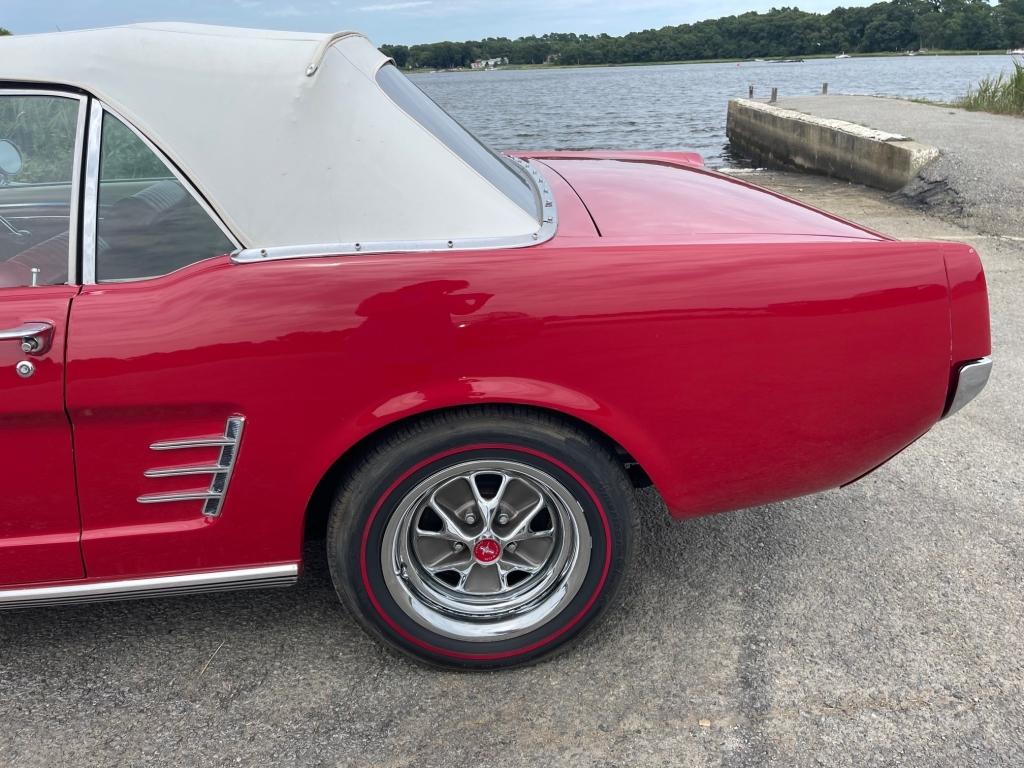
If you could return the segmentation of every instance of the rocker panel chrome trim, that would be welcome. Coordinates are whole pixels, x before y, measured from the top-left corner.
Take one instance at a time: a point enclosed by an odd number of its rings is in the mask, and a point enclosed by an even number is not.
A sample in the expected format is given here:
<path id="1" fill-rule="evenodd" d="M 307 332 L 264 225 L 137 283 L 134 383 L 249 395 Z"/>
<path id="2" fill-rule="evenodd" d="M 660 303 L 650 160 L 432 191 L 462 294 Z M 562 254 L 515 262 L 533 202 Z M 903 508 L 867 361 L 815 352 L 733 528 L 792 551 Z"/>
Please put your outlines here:
<path id="1" fill-rule="evenodd" d="M 42 606 L 152 597 L 206 592 L 289 586 L 295 583 L 298 577 L 298 564 L 290 564 L 170 576 L 45 587 L 32 587 L 0 590 L 0 610 Z"/>
<path id="2" fill-rule="evenodd" d="M 529 235 L 482 238 L 412 241 L 375 241 L 279 246 L 240 249 L 231 254 L 232 263 L 242 264 L 289 259 L 371 254 L 505 249 L 533 246 L 550 240 L 557 231 L 557 207 L 549 185 L 539 171 L 530 164 L 516 158 L 511 159 L 520 164 L 535 183 L 541 201 L 539 229 Z"/>

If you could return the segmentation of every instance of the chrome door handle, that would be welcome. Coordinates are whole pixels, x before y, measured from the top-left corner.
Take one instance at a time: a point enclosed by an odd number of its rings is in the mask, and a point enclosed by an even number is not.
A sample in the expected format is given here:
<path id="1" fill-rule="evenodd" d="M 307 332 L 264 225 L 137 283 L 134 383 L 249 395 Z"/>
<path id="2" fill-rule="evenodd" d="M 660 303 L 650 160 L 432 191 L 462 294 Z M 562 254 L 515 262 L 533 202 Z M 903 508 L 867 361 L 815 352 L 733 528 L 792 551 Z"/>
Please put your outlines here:
<path id="1" fill-rule="evenodd" d="M 15 328 L 0 330 L 0 341 L 19 341 L 23 353 L 33 355 L 41 355 L 48 351 L 52 343 L 54 327 L 50 322 L 29 322 Z"/>

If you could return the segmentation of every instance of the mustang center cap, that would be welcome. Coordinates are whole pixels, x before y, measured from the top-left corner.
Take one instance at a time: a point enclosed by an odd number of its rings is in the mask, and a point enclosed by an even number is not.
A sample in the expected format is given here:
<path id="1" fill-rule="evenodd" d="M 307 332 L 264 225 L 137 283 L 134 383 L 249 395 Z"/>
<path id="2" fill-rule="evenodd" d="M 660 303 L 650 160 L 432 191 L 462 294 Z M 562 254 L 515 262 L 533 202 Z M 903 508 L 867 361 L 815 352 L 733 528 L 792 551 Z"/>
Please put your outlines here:
<path id="1" fill-rule="evenodd" d="M 498 559 L 501 553 L 501 546 L 497 540 L 490 538 L 484 538 L 476 543 L 473 549 L 474 556 L 480 563 L 490 563 Z"/>

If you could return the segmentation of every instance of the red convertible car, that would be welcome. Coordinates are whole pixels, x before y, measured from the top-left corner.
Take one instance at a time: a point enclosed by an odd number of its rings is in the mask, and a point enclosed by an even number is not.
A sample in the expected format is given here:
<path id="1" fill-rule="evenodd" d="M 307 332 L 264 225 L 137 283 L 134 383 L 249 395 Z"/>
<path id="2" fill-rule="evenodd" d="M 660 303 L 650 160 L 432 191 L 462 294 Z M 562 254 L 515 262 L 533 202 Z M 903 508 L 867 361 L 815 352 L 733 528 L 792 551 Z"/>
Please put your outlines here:
<path id="1" fill-rule="evenodd" d="M 966 244 L 901 242 L 703 167 L 693 154 L 640 152 L 497 154 L 472 137 L 359 34 L 313 35 L 182 25 L 139 26 L 0 39 L 0 609 L 286 584 L 296 581 L 306 537 L 322 537 L 339 597 L 367 631 L 399 650 L 436 665 L 491 669 L 531 662 L 566 647 L 607 612 L 629 562 L 636 529 L 633 486 L 651 483 L 678 518 L 750 506 L 847 485 L 882 464 L 976 395 L 988 379 L 990 344 L 986 286 L 979 256 Z"/>

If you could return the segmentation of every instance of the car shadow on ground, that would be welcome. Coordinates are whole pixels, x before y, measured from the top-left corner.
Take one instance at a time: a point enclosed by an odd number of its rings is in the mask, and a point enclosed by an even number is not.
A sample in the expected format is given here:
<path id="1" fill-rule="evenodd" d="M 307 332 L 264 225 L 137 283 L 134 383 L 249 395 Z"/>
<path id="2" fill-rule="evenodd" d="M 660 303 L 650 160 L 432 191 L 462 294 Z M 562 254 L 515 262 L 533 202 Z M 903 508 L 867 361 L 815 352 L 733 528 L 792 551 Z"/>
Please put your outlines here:
<path id="1" fill-rule="evenodd" d="M 1010 706 L 1017 689 L 993 687 L 992 674 L 1016 657 L 1016 636 L 994 637 L 978 621 L 1003 593 L 977 589 L 1000 581 L 988 571 L 982 581 L 949 575 L 974 573 L 991 548 L 978 534 L 964 540 L 963 528 L 985 511 L 974 504 L 967 515 L 953 508 L 935 477 L 902 471 L 923 459 L 918 455 L 895 460 L 882 477 L 848 489 L 701 519 L 674 522 L 653 490 L 639 491 L 640 537 L 621 602 L 597 631 L 571 650 L 533 668 L 485 674 L 448 673 L 407 661 L 367 637 L 334 597 L 320 542 L 310 542 L 304 574 L 295 588 L 29 610 L 0 614 L 0 760 L 13 765 L 143 765 L 154 755 L 174 754 L 189 764 L 215 764 L 232 755 L 247 764 L 327 765 L 490 765 L 498 749 L 510 765 L 765 765 L 771 756 L 836 748 L 869 762 L 896 749 L 932 750 L 940 741 L 956 753 L 964 744 L 990 748 L 980 724 Z"/>
<path id="2" fill-rule="evenodd" d="M 184 652 L 190 645 L 216 636 L 226 643 L 258 636 L 288 644 L 290 637 L 317 638 L 337 649 L 348 645 L 351 654 L 368 654 L 368 663 L 379 663 L 382 651 L 365 636 L 336 598 L 328 573 L 323 540 L 312 540 L 305 547 L 303 572 L 298 584 L 292 588 L 207 594 L 12 611 L 1 615 L 0 638 L 4 666 L 25 669 L 55 657 L 79 656 L 110 657 L 123 653 L 126 642 L 140 644 L 152 652 Z M 720 595 L 721 585 L 737 585 L 739 599 L 750 593 L 749 582 L 771 565 L 778 554 L 774 542 L 779 515 L 777 505 L 722 516 L 682 521 L 671 519 L 655 491 L 638 491 L 641 524 L 632 567 L 620 601 L 599 631 L 583 643 L 590 651 L 622 641 L 640 645 L 662 641 L 666 633 L 699 633 L 707 617 L 720 603 L 708 601 L 709 592 Z M 685 630 L 669 620 L 673 615 L 685 616 Z M 786 539 L 793 544 L 794 531 L 789 531 Z M 766 599 L 769 593 L 761 591 L 758 599 Z M 572 664 L 571 653 L 562 663 Z M 398 658 L 383 650 L 394 661 Z"/>

